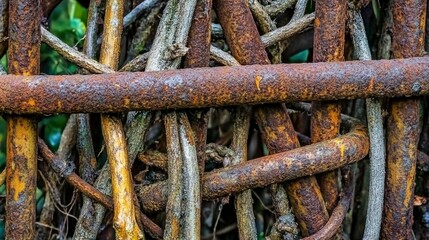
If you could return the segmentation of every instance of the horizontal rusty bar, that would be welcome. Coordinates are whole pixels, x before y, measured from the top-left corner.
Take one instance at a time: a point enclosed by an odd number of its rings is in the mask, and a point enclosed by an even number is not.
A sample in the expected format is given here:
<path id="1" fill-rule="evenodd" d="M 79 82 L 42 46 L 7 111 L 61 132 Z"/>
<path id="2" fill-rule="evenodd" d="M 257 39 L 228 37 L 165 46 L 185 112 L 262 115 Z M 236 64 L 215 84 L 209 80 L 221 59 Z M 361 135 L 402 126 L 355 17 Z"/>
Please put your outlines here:
<path id="1" fill-rule="evenodd" d="M 367 155 L 369 148 L 369 140 L 365 128 L 362 124 L 351 118 L 344 118 L 342 122 L 350 132 L 337 138 L 276 154 L 270 155 L 232 166 L 212 171 L 205 174 L 202 180 L 202 195 L 204 199 L 213 199 L 243 191 L 252 188 L 263 187 L 272 184 L 315 174 L 335 169 L 350 163 L 358 161 Z M 141 201 L 143 208 L 147 211 L 160 211 L 165 207 L 168 191 L 167 181 L 163 181 L 147 186 L 137 186 L 136 192 Z"/>
<path id="2" fill-rule="evenodd" d="M 187 69 L 156 72 L 118 73 L 94 75 L 32 76 L 0 76 L 0 112 L 19 114 L 37 114 L 91 112 L 95 113 L 140 110 L 147 110 L 193 108 L 247 104 L 255 104 L 294 101 L 327 100 L 375 97 L 417 96 L 429 93 L 429 57 L 421 57 L 398 60 L 356 61 L 336 63 L 320 63 L 265 65 Z"/>

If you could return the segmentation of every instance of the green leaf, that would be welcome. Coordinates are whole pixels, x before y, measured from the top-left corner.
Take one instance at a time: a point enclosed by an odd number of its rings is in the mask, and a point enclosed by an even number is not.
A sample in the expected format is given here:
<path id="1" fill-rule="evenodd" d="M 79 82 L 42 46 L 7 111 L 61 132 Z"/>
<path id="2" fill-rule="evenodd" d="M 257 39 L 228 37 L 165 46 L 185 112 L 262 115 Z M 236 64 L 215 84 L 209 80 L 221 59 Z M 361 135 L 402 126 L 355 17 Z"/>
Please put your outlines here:
<path id="1" fill-rule="evenodd" d="M 372 4 L 374 15 L 376 19 L 377 25 L 379 24 L 380 20 L 380 5 L 379 0 L 372 0 Z"/>
<path id="2" fill-rule="evenodd" d="M 41 196 L 41 198 L 37 200 L 36 209 L 37 213 L 40 213 L 42 210 L 44 205 L 45 199 L 44 195 L 42 198 Z"/>
<path id="3" fill-rule="evenodd" d="M 309 54 L 309 50 L 307 49 L 308 50 L 304 50 L 294 55 L 289 57 L 288 62 L 293 63 L 303 63 L 307 62 Z"/>
<path id="4" fill-rule="evenodd" d="M 0 239 L 5 239 L 5 222 L 3 218 L 1 221 L 0 219 Z"/>
<path id="5" fill-rule="evenodd" d="M 0 194 L 1 196 L 5 196 L 6 194 L 6 185 L 4 184 L 0 186 Z"/>
<path id="6" fill-rule="evenodd" d="M 51 150 L 55 151 L 58 149 L 61 138 L 61 136 L 63 129 L 64 129 L 67 122 L 67 118 L 66 115 L 59 115 L 54 117 L 44 118 L 43 120 L 39 122 L 39 128 L 42 128 L 43 132 L 43 137 L 46 142 L 48 146 Z"/>

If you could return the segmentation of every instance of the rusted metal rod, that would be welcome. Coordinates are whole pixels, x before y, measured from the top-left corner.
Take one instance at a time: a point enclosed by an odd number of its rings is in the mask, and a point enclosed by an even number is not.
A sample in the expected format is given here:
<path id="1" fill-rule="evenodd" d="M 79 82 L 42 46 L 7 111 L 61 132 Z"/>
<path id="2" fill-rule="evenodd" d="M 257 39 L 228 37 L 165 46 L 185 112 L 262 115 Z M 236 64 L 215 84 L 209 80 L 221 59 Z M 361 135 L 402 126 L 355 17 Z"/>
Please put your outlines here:
<path id="1" fill-rule="evenodd" d="M 324 227 L 314 234 L 308 237 L 301 239 L 304 240 L 324 240 L 331 239 L 336 234 L 338 230 L 341 226 L 348 210 L 354 193 L 354 187 L 352 179 L 353 179 L 353 174 L 351 171 L 350 167 L 346 167 L 346 172 L 343 176 L 344 181 L 344 188 L 343 195 L 337 206 L 333 210 L 329 220 Z"/>
<path id="2" fill-rule="evenodd" d="M 0 112 L 20 114 L 37 114 L 85 112 L 113 112 L 148 109 L 146 110 L 193 108 L 247 104 L 255 104 L 290 101 L 329 100 L 374 97 L 420 96 L 429 93 L 429 71 L 429 57 L 405 59 L 370 61 L 356 61 L 336 63 L 323 63 L 264 65 L 190 69 L 155 72 L 133 73 L 120 73 L 93 75 L 35 76 L 14 76 L 10 75 L 0 76 Z"/>
<path id="3" fill-rule="evenodd" d="M 335 169 L 345 165 L 359 160 L 366 156 L 369 150 L 369 140 L 366 132 L 366 128 L 360 123 L 350 118 L 344 118 L 342 123 L 351 129 L 349 133 L 333 139 L 284 152 L 263 157 L 247 162 L 206 173 L 203 178 L 202 191 L 203 199 L 213 199 L 243 191 L 247 189 L 266 186 L 275 183 L 282 182 Z M 141 201 L 143 208 L 147 211 L 160 211 L 165 207 L 168 191 L 167 181 L 163 181 L 149 186 L 138 186 L 136 189 L 137 194 Z"/>
<path id="4" fill-rule="evenodd" d="M 5 235 L 7 239 L 34 239 L 36 236 L 36 195 L 37 173 L 37 120 L 22 116 L 7 116 L 6 163 L 6 200 Z M 40 45 L 41 39 L 39 25 L 41 20 L 40 1 L 36 0 L 23 0 L 21 1 L 9 1 L 9 36 L 8 61 L 9 73 L 12 74 L 26 76 L 40 74 Z"/>
<path id="5" fill-rule="evenodd" d="M 232 54 L 241 65 L 265 64 L 269 64 L 270 60 L 259 36 L 258 30 L 249 7 L 249 2 L 244 0 L 214 0 L 214 8 L 217 13 L 230 49 Z M 328 218 L 321 194 L 314 176 L 295 180 L 287 183 L 286 187 L 291 205 L 300 227 L 303 234 L 306 235 L 313 233 L 313 229 L 318 230 L 318 226 L 323 226 L 324 220 Z M 263 140 L 271 154 L 282 152 L 299 147 L 299 143 L 294 130 L 292 122 L 289 117 L 286 109 L 279 104 L 266 106 L 255 106 L 254 110 L 256 122 L 261 130 Z M 248 205 L 244 207 L 244 204 L 241 208 L 247 208 L 245 217 L 237 209 L 237 224 L 240 239 L 256 239 L 256 230 L 252 230 L 255 224 L 250 213 L 252 208 Z M 278 215 L 282 216 L 290 213 L 285 195 L 272 194 L 273 196 L 274 207 Z M 273 187 L 275 193 L 285 192 L 282 184 Z M 271 50 L 273 56 L 272 61 L 276 62 L 280 61 L 279 48 L 277 54 Z M 257 76 L 254 80 L 256 85 L 259 85 L 262 79 Z M 243 219 L 240 220 L 240 214 Z"/>
<path id="6" fill-rule="evenodd" d="M 421 112 L 420 99 L 416 98 L 408 98 L 406 99 L 392 99 L 389 111 L 389 115 L 387 121 L 387 155 L 386 183 L 384 207 L 381 235 L 382 239 L 413 239 L 413 206 L 416 172 L 417 150 L 420 134 Z M 423 0 L 392 0 L 393 25 L 392 30 L 392 52 L 394 58 L 408 58 L 422 55 L 424 51 L 425 28 L 426 18 L 426 7 L 427 1 Z"/>
<path id="7" fill-rule="evenodd" d="M 316 14 L 314 32 L 314 39 L 313 62 L 335 62 L 344 60 L 345 28 L 347 0 L 317 0 L 315 6 Z M 312 143 L 334 138 L 339 134 L 341 106 L 339 102 L 324 102 L 312 101 L 311 129 L 311 137 Z M 333 170 L 335 171 L 323 173 L 317 176 L 321 191 L 326 204 L 326 209 L 330 215 L 338 202 L 339 193 L 338 170 Z"/>

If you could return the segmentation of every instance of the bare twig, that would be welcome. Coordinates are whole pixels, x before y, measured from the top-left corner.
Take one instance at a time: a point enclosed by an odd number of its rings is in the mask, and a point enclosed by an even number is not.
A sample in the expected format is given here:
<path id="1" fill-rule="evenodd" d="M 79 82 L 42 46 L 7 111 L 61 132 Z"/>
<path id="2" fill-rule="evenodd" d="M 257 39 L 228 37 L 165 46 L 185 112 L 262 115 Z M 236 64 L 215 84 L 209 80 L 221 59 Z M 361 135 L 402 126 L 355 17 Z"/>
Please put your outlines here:
<path id="1" fill-rule="evenodd" d="M 265 11 L 271 16 L 275 16 L 279 14 L 284 12 L 286 9 L 290 8 L 295 4 L 297 0 L 277 0 L 270 4 L 271 5 L 264 6 Z"/>
<path id="2" fill-rule="evenodd" d="M 139 55 L 125 65 L 119 70 L 122 72 L 133 72 L 142 71 L 145 69 L 149 53 L 144 53 Z"/>
<path id="3" fill-rule="evenodd" d="M 250 121 L 251 111 L 251 107 L 237 107 L 235 114 L 235 120 L 233 124 L 233 136 L 231 146 L 232 149 L 236 154 L 232 161 L 232 165 L 234 165 L 248 161 L 247 160 L 247 144 Z M 251 190 L 246 190 L 236 195 L 235 201 L 235 205 L 237 217 L 237 223 L 239 234 L 240 239 L 257 239 L 257 232 L 255 222 L 255 218 L 253 210 L 253 201 L 252 197 Z"/>
<path id="4" fill-rule="evenodd" d="M 112 73 L 115 71 L 110 68 L 88 57 L 84 54 L 74 49 L 63 42 L 47 30 L 41 26 L 42 41 L 46 43 L 66 59 L 76 64 L 81 67 L 86 69 L 94 73 Z"/>
<path id="5" fill-rule="evenodd" d="M 210 55 L 212 59 L 226 66 L 240 66 L 239 62 L 231 55 L 229 53 L 225 52 L 218 48 L 212 45 L 210 47 Z"/>
<path id="6" fill-rule="evenodd" d="M 102 204 L 102 205 L 110 210 L 113 210 L 113 202 L 112 198 L 107 195 L 102 193 L 91 185 L 81 179 L 78 175 L 73 172 L 73 166 L 68 165 L 64 160 L 56 156 L 51 152 L 46 144 L 43 140 L 39 138 L 38 141 L 38 148 L 40 156 L 53 168 L 55 172 L 63 177 L 73 186 L 90 198 Z M 153 237 L 157 239 L 162 239 L 162 230 L 146 216 L 140 212 L 139 214 L 142 220 L 143 225 L 147 228 L 144 229 Z"/>
<path id="7" fill-rule="evenodd" d="M 305 29 L 306 28 L 312 23 L 315 17 L 315 16 L 316 15 L 313 13 L 305 15 L 303 17 L 288 24 L 271 32 L 268 33 L 261 36 L 261 39 L 263 43 L 266 47 L 271 45 L 277 42 L 282 41 Z"/>
<path id="8" fill-rule="evenodd" d="M 291 22 L 293 22 L 297 20 L 302 18 L 304 16 L 308 0 L 298 0 L 295 6 L 295 9 L 292 17 L 290 21 Z"/>
<path id="9" fill-rule="evenodd" d="M 276 29 L 277 27 L 275 22 L 271 19 L 269 15 L 264 9 L 262 5 L 256 0 L 248 0 L 249 6 L 250 9 L 256 21 L 259 25 L 262 31 L 262 33 L 267 33 Z M 274 45 L 269 47 L 268 50 L 271 54 L 271 63 L 281 63 L 281 59 L 282 47 L 278 42 Z"/>
<path id="10" fill-rule="evenodd" d="M 141 14 L 144 11 L 152 8 L 162 0 L 145 0 L 138 5 L 130 12 L 124 17 L 123 22 L 123 27 L 125 28 L 127 27 L 135 21 Z"/>
<path id="11" fill-rule="evenodd" d="M 269 14 L 265 11 L 264 6 L 263 6 L 256 0 L 248 0 L 249 5 L 249 9 L 250 9 L 256 21 L 258 22 L 261 29 L 263 33 L 266 33 L 272 31 L 277 28 L 275 23 L 271 18 Z"/>
<path id="12" fill-rule="evenodd" d="M 383 120 L 380 100 L 373 98 L 366 99 L 367 109 L 368 130 L 370 139 L 370 175 L 368 207 L 364 233 L 364 239 L 378 239 L 379 237 L 381 224 L 384 195 L 385 167 L 386 156 Z M 353 42 L 356 57 L 360 60 L 371 60 L 371 54 L 368 43 L 362 18 L 358 9 L 349 9 L 348 14 L 349 24 Z"/>
<path id="13" fill-rule="evenodd" d="M 314 20 L 316 14 L 312 13 L 303 16 L 303 17 L 296 20 L 282 27 L 267 33 L 261 36 L 261 40 L 265 47 L 268 47 L 281 41 L 284 41 L 301 31 L 310 26 L 310 25 Z M 210 48 L 210 54 L 212 59 L 226 66 L 238 66 L 239 64 L 237 60 L 234 57 L 218 48 L 217 48 L 212 45 Z"/>
<path id="14" fill-rule="evenodd" d="M 164 117 L 164 121 L 167 144 L 168 170 L 168 179 L 169 191 L 166 208 L 166 225 L 164 231 L 164 235 L 166 239 L 178 239 L 180 235 L 182 191 L 182 177 L 183 157 L 181 153 L 177 117 L 175 112 L 169 112 Z"/>
<path id="15" fill-rule="evenodd" d="M 182 112 L 177 114 L 178 116 L 178 130 L 183 162 L 182 183 L 183 187 L 182 191 L 182 207 L 183 219 L 181 223 L 181 239 L 200 239 L 200 230 L 201 226 L 200 219 L 201 194 L 200 187 L 200 176 L 196 148 L 195 138 L 191 126 L 185 113 Z M 177 168 L 178 166 L 173 166 L 169 165 L 173 168 Z"/>
<path id="16" fill-rule="evenodd" d="M 164 10 L 163 16 L 157 30 L 154 42 L 153 42 L 147 63 L 146 71 L 158 71 L 168 69 L 173 69 L 178 67 L 180 63 L 180 58 L 172 59 L 165 59 L 166 53 L 170 51 L 170 47 L 175 44 L 179 44 L 186 45 L 189 30 L 196 3 L 196 0 L 188 0 L 190 1 L 183 2 L 169 1 Z"/>

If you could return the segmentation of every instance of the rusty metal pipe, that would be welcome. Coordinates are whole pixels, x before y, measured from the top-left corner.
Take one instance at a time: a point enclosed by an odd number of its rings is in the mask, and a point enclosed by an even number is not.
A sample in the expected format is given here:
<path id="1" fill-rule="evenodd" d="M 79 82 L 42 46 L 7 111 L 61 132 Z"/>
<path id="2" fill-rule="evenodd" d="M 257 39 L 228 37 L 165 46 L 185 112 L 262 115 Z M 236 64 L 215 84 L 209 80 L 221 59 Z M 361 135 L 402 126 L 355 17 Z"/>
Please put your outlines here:
<path id="1" fill-rule="evenodd" d="M 249 8 L 249 2 L 245 0 L 214 0 L 214 7 L 220 22 L 224 30 L 225 36 L 232 54 L 242 65 L 263 64 L 269 64 L 270 60 L 265 50 L 251 12 Z M 322 227 L 328 216 L 319 187 L 314 176 L 301 179 L 297 179 L 286 184 L 286 188 L 288 193 L 290 202 L 298 223 L 304 236 L 312 233 Z M 257 123 L 261 130 L 263 139 L 271 154 L 285 151 L 299 147 L 299 142 L 295 133 L 294 128 L 285 108 L 278 104 L 267 106 L 256 106 L 254 109 Z M 239 232 L 240 238 L 251 239 L 256 239 L 256 234 L 251 234 L 252 230 L 248 229 L 244 230 L 239 227 L 245 225 L 238 222 Z M 278 200 L 275 207 L 279 215 L 284 215 L 289 213 L 290 209 L 281 209 L 279 206 L 286 200 L 275 195 L 272 197 Z M 260 84 L 261 79 L 256 76 L 255 81 L 256 85 Z M 283 188 L 280 184 L 276 189 Z M 249 217 L 245 217 L 247 222 Z M 246 231 L 246 235 L 242 234 Z"/>
<path id="2" fill-rule="evenodd" d="M 34 239 L 36 236 L 36 200 L 35 196 L 37 180 L 37 120 L 22 116 L 7 116 L 6 175 L 6 221 L 5 226 L 7 239 Z M 40 45 L 41 39 L 39 26 L 41 19 L 40 1 L 36 0 L 22 0 L 20 1 L 9 1 L 9 38 L 8 59 L 9 73 L 13 74 L 26 76 L 39 74 L 40 70 Z"/>
<path id="3" fill-rule="evenodd" d="M 344 185 L 343 195 L 337 206 L 333 210 L 329 220 L 323 228 L 316 233 L 308 237 L 301 239 L 304 240 L 323 240 L 332 239 L 338 231 L 342 224 L 350 205 L 352 199 L 354 194 L 353 175 L 350 166 L 347 166 L 345 172 L 343 175 L 343 187 Z"/>
<path id="4" fill-rule="evenodd" d="M 370 61 L 356 61 L 336 63 L 322 63 L 263 65 L 172 70 L 160 72 L 118 73 L 94 75 L 32 76 L 14 76 L 10 75 L 0 76 L 0 112 L 20 114 L 40 114 L 86 112 L 117 112 L 121 111 L 193 108 L 248 104 L 256 104 L 291 101 L 329 100 L 376 97 L 420 96 L 429 93 L 429 71 L 429 57 L 407 59 Z"/>
<path id="5" fill-rule="evenodd" d="M 417 98 L 410 98 L 406 99 L 392 99 L 387 122 L 387 161 L 385 199 L 381 235 L 382 239 L 412 239 L 413 213 L 413 204 L 416 172 L 417 150 L 420 134 L 420 100 Z M 392 52 L 394 58 L 408 58 L 422 55 L 424 51 L 424 41 L 426 17 L 426 7 L 427 1 L 423 0 L 392 0 L 392 7 L 393 20 L 392 33 Z"/>
<path id="6" fill-rule="evenodd" d="M 282 182 L 335 169 L 350 163 L 358 161 L 367 155 L 369 148 L 369 140 L 364 126 L 355 120 L 350 118 L 345 118 L 342 122 L 350 131 L 350 132 L 337 138 L 276 154 L 270 155 L 232 166 L 216 170 L 205 174 L 203 178 L 202 191 L 203 199 L 212 199 L 240 192 L 247 189 L 266 186 L 275 183 Z M 165 207 L 168 191 L 167 181 L 163 181 L 149 186 L 137 186 L 136 191 L 144 209 L 147 211 L 160 211 Z"/>
<path id="7" fill-rule="evenodd" d="M 315 5 L 316 17 L 315 15 L 313 62 L 329 62 L 344 61 L 344 55 L 345 31 L 347 0 L 318 0 Z M 311 121 L 311 135 L 312 143 L 334 138 L 339 135 L 341 106 L 338 102 L 313 102 Z M 326 204 L 327 212 L 331 214 L 338 201 L 339 193 L 338 170 L 321 174 L 317 176 L 321 191 Z"/>

